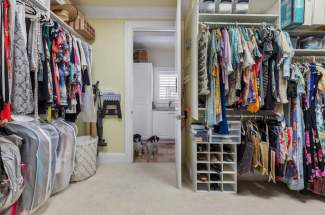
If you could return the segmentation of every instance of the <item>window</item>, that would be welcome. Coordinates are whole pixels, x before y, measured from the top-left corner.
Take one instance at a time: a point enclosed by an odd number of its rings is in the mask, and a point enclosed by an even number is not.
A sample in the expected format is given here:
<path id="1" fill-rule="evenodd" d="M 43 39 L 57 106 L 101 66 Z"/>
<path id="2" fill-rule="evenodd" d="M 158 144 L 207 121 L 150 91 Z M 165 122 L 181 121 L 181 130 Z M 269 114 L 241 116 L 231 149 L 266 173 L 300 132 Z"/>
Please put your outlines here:
<path id="1" fill-rule="evenodd" d="M 167 101 L 176 100 L 177 98 L 177 75 L 175 74 L 170 73 L 166 72 L 159 72 L 158 79 L 158 100 L 162 101 L 167 100 Z"/>

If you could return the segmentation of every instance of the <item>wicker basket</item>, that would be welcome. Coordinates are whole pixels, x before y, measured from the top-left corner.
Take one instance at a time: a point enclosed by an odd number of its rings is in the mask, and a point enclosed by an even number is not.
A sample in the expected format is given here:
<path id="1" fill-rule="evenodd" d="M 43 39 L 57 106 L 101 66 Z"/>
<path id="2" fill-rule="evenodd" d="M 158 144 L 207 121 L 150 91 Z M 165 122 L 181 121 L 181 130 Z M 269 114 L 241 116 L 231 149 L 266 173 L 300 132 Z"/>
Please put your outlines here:
<path id="1" fill-rule="evenodd" d="M 74 167 L 73 176 L 72 174 L 71 181 L 74 182 L 78 182 L 87 179 L 92 176 L 96 173 L 97 166 L 96 161 L 97 163 L 97 148 L 98 138 L 96 137 L 85 136 L 81 137 L 77 137 L 76 153 Z"/>
<path id="2" fill-rule="evenodd" d="M 148 62 L 149 60 L 149 58 L 147 50 L 143 49 L 138 49 L 134 51 L 134 61 L 135 63 Z"/>

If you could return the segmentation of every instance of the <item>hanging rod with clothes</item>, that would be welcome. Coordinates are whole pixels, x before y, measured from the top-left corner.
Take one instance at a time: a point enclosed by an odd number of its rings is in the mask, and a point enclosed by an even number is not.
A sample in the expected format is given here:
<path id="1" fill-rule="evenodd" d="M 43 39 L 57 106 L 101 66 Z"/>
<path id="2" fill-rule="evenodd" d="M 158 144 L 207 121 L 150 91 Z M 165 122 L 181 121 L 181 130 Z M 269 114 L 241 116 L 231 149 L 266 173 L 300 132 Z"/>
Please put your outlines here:
<path id="1" fill-rule="evenodd" d="M 59 23 L 61 27 L 62 27 L 67 31 L 78 38 L 83 42 L 87 44 L 87 45 L 91 47 L 91 45 L 78 33 L 70 26 L 58 17 L 54 12 L 50 11 L 50 9 L 45 7 L 45 6 L 38 1 L 36 0 L 25 0 L 31 3 L 35 6 L 41 10 L 42 10 L 49 13 L 50 14 L 50 18 L 55 21 Z"/>
<path id="2" fill-rule="evenodd" d="M 240 22 L 200 22 L 203 24 L 207 25 L 211 27 L 226 26 L 233 26 L 240 27 L 238 26 L 253 27 L 262 27 L 275 26 L 275 24 L 273 23 L 268 23 L 264 22 L 260 23 L 256 23 Z"/>
<path id="3" fill-rule="evenodd" d="M 274 115 L 275 116 L 260 115 L 256 114 L 252 115 L 239 114 L 241 115 L 228 115 L 226 116 L 230 119 L 236 119 L 234 118 L 239 119 L 237 118 L 242 119 L 253 119 L 258 120 L 256 119 L 271 120 L 278 120 L 278 118 Z"/>
<path id="4" fill-rule="evenodd" d="M 273 120 L 278 121 L 278 116 L 272 111 L 263 110 L 257 113 L 251 113 L 246 111 L 238 110 L 233 110 L 229 109 L 228 111 L 227 109 L 227 117 L 230 119 L 238 119 L 243 120 L 241 119 L 262 120 Z"/>

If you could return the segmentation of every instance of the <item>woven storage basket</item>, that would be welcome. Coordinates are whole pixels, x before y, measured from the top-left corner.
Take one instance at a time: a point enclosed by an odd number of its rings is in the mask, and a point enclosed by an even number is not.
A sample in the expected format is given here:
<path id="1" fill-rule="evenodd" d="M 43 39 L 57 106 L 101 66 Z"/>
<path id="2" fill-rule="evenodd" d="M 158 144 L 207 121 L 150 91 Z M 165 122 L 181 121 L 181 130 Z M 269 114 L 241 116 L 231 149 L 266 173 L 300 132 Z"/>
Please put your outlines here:
<path id="1" fill-rule="evenodd" d="M 74 182 L 82 181 L 92 176 L 96 173 L 97 165 L 96 166 L 97 158 L 97 149 L 98 139 L 97 137 L 83 136 L 81 137 L 77 137 L 76 155 L 75 158 L 74 171 L 72 176 L 71 181 Z"/>
<path id="2" fill-rule="evenodd" d="M 134 51 L 134 62 L 139 63 L 144 62 L 148 62 L 149 60 L 149 56 L 147 50 L 143 49 L 138 49 Z"/>
<path id="3" fill-rule="evenodd" d="M 86 19 L 85 16 L 83 16 L 79 11 L 79 14 L 76 20 L 72 22 L 69 23 L 71 27 L 81 35 L 87 40 L 91 42 L 92 42 L 95 40 L 96 34 L 95 30 Z"/>

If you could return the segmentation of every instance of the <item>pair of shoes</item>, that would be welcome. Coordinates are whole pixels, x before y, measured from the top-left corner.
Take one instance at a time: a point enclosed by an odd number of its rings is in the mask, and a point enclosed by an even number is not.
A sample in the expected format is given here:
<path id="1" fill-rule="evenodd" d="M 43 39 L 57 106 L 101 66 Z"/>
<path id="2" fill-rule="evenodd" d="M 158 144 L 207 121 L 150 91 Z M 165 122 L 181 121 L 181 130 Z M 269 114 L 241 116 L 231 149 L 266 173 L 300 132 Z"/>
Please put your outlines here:
<path id="1" fill-rule="evenodd" d="M 211 184 L 210 190 L 215 191 L 221 190 L 219 185 L 217 184 Z"/>
<path id="2" fill-rule="evenodd" d="M 207 171 L 208 169 L 208 165 L 206 164 L 198 164 L 197 170 L 200 171 Z"/>
<path id="3" fill-rule="evenodd" d="M 224 146 L 224 147 L 223 151 L 227 153 L 232 153 L 232 149 L 229 147 L 228 146 Z"/>
<path id="4" fill-rule="evenodd" d="M 225 156 L 224 154 L 224 159 L 223 160 L 227 162 L 233 162 L 234 160 L 232 156 L 226 154 Z"/>
<path id="5" fill-rule="evenodd" d="M 211 155 L 210 160 L 211 158 L 211 162 L 220 162 L 220 160 L 217 155 Z"/>
<path id="6" fill-rule="evenodd" d="M 207 152 L 207 151 L 206 147 L 205 147 L 201 145 L 199 145 L 198 148 L 198 150 L 196 151 L 201 152 Z"/>
<path id="7" fill-rule="evenodd" d="M 207 155 L 197 155 L 197 160 L 200 161 L 207 161 L 208 160 L 206 156 Z"/>
<path id="8" fill-rule="evenodd" d="M 215 172 L 220 173 L 222 170 L 220 165 L 216 164 L 211 164 L 210 169 Z"/>
<path id="9" fill-rule="evenodd" d="M 205 175 L 202 174 L 198 175 L 197 179 L 198 177 L 198 181 L 205 182 L 209 181 L 208 180 L 208 176 L 206 175 Z"/>
<path id="10" fill-rule="evenodd" d="M 210 180 L 213 181 L 220 181 L 220 176 L 217 174 L 211 174 L 210 176 Z"/>
<path id="11" fill-rule="evenodd" d="M 218 145 L 211 145 L 210 147 L 210 151 L 213 152 L 221 152 L 221 151 Z"/>

